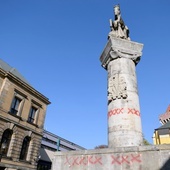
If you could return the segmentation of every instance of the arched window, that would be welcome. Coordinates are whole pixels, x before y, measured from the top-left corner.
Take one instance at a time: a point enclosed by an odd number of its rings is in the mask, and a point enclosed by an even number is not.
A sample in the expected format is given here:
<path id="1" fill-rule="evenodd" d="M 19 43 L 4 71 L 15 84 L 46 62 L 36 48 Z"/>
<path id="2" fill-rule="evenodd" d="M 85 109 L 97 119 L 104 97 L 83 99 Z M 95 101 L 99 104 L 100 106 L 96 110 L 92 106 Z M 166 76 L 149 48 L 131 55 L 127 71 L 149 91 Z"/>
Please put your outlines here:
<path id="1" fill-rule="evenodd" d="M 0 150 L 2 155 L 6 155 L 7 156 L 8 149 L 10 144 L 12 133 L 13 132 L 9 129 L 5 130 L 2 136 L 1 142 L 0 145 Z"/>
<path id="2" fill-rule="evenodd" d="M 30 141 L 30 137 L 26 136 L 28 137 L 25 137 L 22 144 L 22 148 L 20 154 L 20 160 L 26 160 L 29 146 Z"/>

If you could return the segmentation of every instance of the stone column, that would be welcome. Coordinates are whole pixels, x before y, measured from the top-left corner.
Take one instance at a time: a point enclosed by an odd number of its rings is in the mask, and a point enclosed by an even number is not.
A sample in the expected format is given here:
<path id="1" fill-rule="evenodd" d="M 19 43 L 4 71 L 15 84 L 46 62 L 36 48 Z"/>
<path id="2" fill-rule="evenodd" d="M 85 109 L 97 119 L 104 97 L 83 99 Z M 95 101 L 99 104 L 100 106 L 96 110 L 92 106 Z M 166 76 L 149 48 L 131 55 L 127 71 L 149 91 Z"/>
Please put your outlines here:
<path id="1" fill-rule="evenodd" d="M 111 36 L 109 39 L 107 44 L 100 58 L 102 65 L 108 72 L 108 144 L 109 148 L 118 147 L 134 146 L 138 146 L 143 144 L 143 139 L 141 123 L 139 99 L 138 95 L 137 82 L 135 67 L 140 60 L 142 54 L 143 44 L 141 44 L 127 40 L 118 38 Z"/>

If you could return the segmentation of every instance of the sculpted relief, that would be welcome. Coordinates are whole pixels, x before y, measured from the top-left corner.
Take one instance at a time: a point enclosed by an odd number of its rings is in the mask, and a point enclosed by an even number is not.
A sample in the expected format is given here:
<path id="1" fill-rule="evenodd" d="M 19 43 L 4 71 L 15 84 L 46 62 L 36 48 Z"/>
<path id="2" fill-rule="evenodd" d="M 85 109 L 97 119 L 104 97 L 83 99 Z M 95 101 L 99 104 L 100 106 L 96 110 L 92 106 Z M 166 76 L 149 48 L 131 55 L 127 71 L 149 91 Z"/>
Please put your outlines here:
<path id="1" fill-rule="evenodd" d="M 110 28 L 111 30 L 108 36 L 108 39 L 111 35 L 112 36 L 124 39 L 130 40 L 129 34 L 129 30 L 127 26 L 125 24 L 121 16 L 120 6 L 118 5 L 117 4 L 114 8 L 114 11 L 115 19 L 113 22 L 111 18 L 110 20 Z"/>
<path id="2" fill-rule="evenodd" d="M 114 100 L 123 98 L 124 99 L 128 98 L 127 97 L 127 88 L 126 83 L 124 77 L 120 76 L 117 73 L 117 75 L 110 77 L 108 83 L 108 103 L 109 103 Z"/>

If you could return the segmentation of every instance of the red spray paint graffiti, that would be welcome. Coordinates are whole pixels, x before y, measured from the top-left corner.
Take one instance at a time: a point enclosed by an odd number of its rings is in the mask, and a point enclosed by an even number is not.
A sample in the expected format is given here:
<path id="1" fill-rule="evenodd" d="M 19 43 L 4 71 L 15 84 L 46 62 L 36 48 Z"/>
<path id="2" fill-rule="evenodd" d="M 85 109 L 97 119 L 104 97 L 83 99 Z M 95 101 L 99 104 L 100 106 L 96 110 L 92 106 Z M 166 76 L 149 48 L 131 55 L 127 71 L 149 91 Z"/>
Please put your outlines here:
<path id="1" fill-rule="evenodd" d="M 64 165 L 68 165 L 71 169 L 71 167 L 80 166 L 86 166 L 93 165 L 104 166 L 106 162 L 104 164 L 103 161 L 103 157 L 101 156 L 88 156 L 68 157 L 66 156 L 65 158 L 66 160 L 64 164 Z M 117 155 L 110 155 L 111 161 L 109 158 L 107 163 L 111 165 L 121 165 L 126 164 L 130 166 L 132 166 L 134 164 L 139 164 L 142 162 L 141 158 L 141 154 L 133 154 L 121 155 L 115 154 Z"/>
<path id="2" fill-rule="evenodd" d="M 111 117 L 112 115 L 116 115 L 117 114 L 123 113 L 123 108 L 118 109 L 120 108 L 116 109 L 115 109 L 108 112 L 108 116 Z"/>
<path id="3" fill-rule="evenodd" d="M 122 156 L 124 155 L 120 156 L 115 156 L 113 155 L 111 156 L 112 160 L 112 164 L 116 164 L 120 165 L 126 163 L 124 164 L 129 164 L 129 165 L 135 162 L 140 163 L 141 163 L 141 158 L 140 160 L 141 155 L 139 154 L 136 155 L 132 154 L 130 155 Z"/>
<path id="4" fill-rule="evenodd" d="M 69 157 L 71 158 L 66 157 L 66 162 L 63 164 L 68 165 L 71 167 L 72 166 L 81 165 L 85 165 L 90 164 L 94 165 L 98 164 L 100 165 L 104 164 L 102 162 L 102 157 L 94 156 L 86 156 L 88 157 L 82 156 L 84 157 Z"/>
<path id="5" fill-rule="evenodd" d="M 137 115 L 135 116 L 140 116 L 140 112 L 138 110 L 129 108 L 117 108 L 113 110 L 110 110 L 108 113 L 108 118 L 115 115 L 122 114 L 126 114 L 124 113 L 130 114 Z"/>
<path id="6" fill-rule="evenodd" d="M 134 109 L 132 109 L 128 108 L 128 114 L 133 114 L 139 116 L 140 116 L 140 112 L 138 110 Z"/>

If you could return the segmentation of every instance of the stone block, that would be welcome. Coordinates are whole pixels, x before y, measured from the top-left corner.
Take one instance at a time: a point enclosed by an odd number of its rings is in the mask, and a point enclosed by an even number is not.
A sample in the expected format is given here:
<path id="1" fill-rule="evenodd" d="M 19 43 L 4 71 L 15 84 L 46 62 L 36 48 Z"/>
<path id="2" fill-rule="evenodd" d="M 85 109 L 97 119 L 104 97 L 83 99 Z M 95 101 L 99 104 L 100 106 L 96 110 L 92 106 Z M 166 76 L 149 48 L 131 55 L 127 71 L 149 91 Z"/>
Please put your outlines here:
<path id="1" fill-rule="evenodd" d="M 170 168 L 170 145 L 156 145 L 154 146 L 151 145 L 147 146 L 125 147 L 109 148 L 105 149 L 87 150 L 82 151 L 60 152 L 56 152 L 52 163 L 52 170 L 107 170 L 169 170 Z"/>

